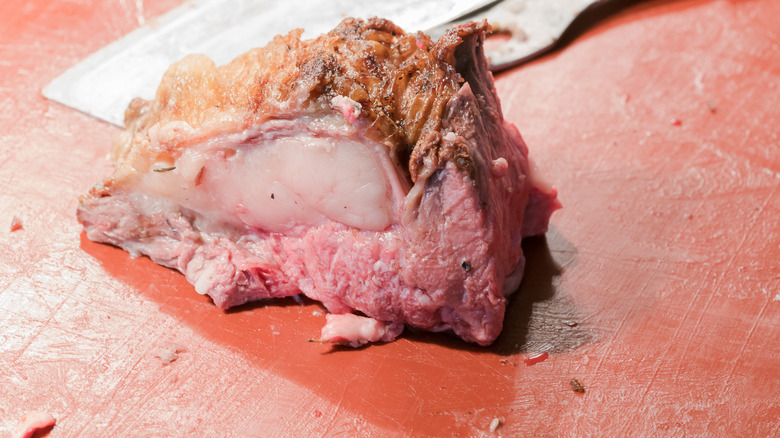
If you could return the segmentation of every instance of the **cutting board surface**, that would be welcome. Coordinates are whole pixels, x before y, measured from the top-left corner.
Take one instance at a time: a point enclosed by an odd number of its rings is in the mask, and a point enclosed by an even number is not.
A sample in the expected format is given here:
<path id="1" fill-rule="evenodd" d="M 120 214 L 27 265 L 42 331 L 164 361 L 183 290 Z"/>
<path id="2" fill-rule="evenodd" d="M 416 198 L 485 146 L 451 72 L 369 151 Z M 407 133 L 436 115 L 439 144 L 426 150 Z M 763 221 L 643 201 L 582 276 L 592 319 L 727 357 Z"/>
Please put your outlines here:
<path id="1" fill-rule="evenodd" d="M 74 217 L 79 195 L 112 171 L 105 155 L 119 129 L 42 98 L 40 88 L 82 58 L 180 2 L 33 1 L 0 3 L 0 436 L 7 436 L 26 411 L 48 411 L 58 418 L 50 436 L 331 436 L 335 435 L 610 436 L 777 436 L 780 416 L 780 127 L 780 1 L 708 0 L 653 1 L 628 9 L 584 34 L 566 49 L 496 77 L 506 118 L 519 127 L 539 167 L 558 188 L 564 209 L 555 213 L 547 237 L 525 241 L 528 263 L 525 280 L 509 307 L 504 335 L 488 349 L 467 345 L 447 335 L 407 332 L 399 341 L 351 351 L 307 342 L 324 324 L 323 309 L 315 303 L 279 300 L 222 312 L 193 290 L 180 274 L 86 239 Z M 539 352 L 550 353 L 546 360 L 530 366 L 523 361 Z M 166 365 L 158 356 L 178 348 L 178 359 Z M 586 388 L 585 394 L 574 393 L 569 382 L 576 377 Z M 11 232 L 12 218 L 20 218 L 23 229 Z M 502 419 L 497 431 L 490 433 L 492 419 Z"/>

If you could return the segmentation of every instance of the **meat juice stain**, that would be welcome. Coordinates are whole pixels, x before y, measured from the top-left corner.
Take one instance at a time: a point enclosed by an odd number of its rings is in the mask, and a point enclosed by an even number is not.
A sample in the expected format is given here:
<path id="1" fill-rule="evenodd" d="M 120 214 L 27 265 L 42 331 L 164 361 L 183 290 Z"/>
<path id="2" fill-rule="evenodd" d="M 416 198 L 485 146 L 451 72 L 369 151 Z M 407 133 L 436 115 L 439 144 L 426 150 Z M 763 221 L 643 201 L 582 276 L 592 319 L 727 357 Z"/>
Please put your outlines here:
<path id="1" fill-rule="evenodd" d="M 23 225 L 22 220 L 17 217 L 18 216 L 13 216 L 11 224 L 10 229 L 11 232 L 15 232 L 23 229 Z"/>
<path id="2" fill-rule="evenodd" d="M 537 354 L 525 359 L 524 358 L 524 363 L 529 366 L 531 366 L 544 361 L 549 357 L 549 353 L 544 352 L 543 353 Z"/>

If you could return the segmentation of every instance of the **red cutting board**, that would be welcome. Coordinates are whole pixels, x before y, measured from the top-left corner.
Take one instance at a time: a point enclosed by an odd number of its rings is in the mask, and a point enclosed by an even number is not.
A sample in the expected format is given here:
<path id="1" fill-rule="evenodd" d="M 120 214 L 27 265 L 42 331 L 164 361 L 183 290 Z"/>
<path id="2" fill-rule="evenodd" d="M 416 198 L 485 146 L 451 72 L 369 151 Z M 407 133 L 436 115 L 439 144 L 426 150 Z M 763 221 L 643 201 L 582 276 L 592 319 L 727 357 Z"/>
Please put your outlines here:
<path id="1" fill-rule="evenodd" d="M 41 98 L 40 88 L 80 59 L 179 2 L 30 0 L 0 4 L 0 436 L 8 435 L 26 411 L 48 411 L 58 419 L 50 436 L 778 436 L 780 414 L 780 85 L 780 1 L 693 0 L 648 2 L 624 11 L 583 35 L 566 49 L 496 77 L 506 117 L 520 128 L 539 167 L 558 188 L 565 209 L 555 213 L 547 238 L 527 241 L 528 275 L 508 311 L 505 333 L 493 347 L 480 349 L 442 334 L 408 333 L 396 342 L 351 351 L 305 342 L 318 334 L 325 317 L 316 303 L 281 300 L 224 313 L 194 291 L 182 275 L 85 239 L 74 216 L 78 196 L 111 171 L 105 155 L 118 129 Z M 175 345 L 183 349 L 176 361 L 166 365 L 156 356 Z M 549 352 L 549 358 L 530 367 L 523 362 L 537 352 Z M 584 394 L 575 393 L 568 382 L 576 377 L 587 388 Z M 22 220 L 23 230 L 9 231 L 14 215 Z M 499 429 L 489 432 L 492 419 L 501 418 Z"/>

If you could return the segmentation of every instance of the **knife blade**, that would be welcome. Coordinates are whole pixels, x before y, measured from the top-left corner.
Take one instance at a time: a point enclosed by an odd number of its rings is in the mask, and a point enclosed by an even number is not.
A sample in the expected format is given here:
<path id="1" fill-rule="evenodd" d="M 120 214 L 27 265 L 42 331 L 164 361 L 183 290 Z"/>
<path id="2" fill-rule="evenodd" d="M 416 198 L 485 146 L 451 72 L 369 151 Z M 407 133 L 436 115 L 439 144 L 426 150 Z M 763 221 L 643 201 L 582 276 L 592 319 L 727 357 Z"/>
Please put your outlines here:
<path id="1" fill-rule="evenodd" d="M 508 40 L 487 53 L 492 68 L 496 71 L 532 58 L 554 46 L 579 15 L 600 4 L 619 2 L 615 0 L 404 0 L 397 1 L 371 0 L 356 2 L 349 0 L 331 0 L 314 3 L 304 0 L 190 0 L 101 49 L 58 76 L 41 91 L 45 97 L 118 126 L 123 126 L 125 109 L 134 97 L 152 99 L 164 72 L 172 63 L 191 53 L 203 53 L 220 65 L 252 48 L 264 45 L 276 35 L 286 33 L 295 28 L 305 28 L 304 37 L 310 38 L 331 29 L 347 16 L 366 18 L 373 16 L 388 18 L 407 31 L 424 30 L 436 38 L 454 24 L 474 19 L 487 18 L 498 32 L 509 36 Z"/>

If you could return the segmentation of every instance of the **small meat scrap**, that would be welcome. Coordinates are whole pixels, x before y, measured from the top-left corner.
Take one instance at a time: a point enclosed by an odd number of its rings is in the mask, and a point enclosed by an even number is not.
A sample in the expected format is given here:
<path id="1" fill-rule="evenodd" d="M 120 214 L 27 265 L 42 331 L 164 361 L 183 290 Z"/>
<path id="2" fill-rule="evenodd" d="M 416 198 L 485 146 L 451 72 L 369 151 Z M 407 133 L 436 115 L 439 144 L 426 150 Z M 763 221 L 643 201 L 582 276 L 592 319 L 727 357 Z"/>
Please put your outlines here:
<path id="1" fill-rule="evenodd" d="M 38 432 L 53 427 L 56 423 L 56 419 L 50 413 L 37 411 L 33 411 L 26 414 L 21 418 L 14 431 L 12 438 L 31 438 Z"/>
<path id="2" fill-rule="evenodd" d="M 158 348 L 154 352 L 154 356 L 160 359 L 165 366 L 175 361 L 179 358 L 179 353 L 186 351 L 186 350 L 183 346 L 176 344 L 170 343 Z"/>
<path id="3" fill-rule="evenodd" d="M 503 423 L 501 418 L 495 417 L 491 422 L 489 427 L 490 431 L 490 432 L 494 432 L 499 428 L 501 427 Z"/>
<path id="4" fill-rule="evenodd" d="M 15 216 L 13 216 L 11 223 L 10 230 L 11 232 L 15 232 L 23 229 L 23 226 L 22 221 L 19 217 Z"/>
<path id="5" fill-rule="evenodd" d="M 331 99 L 331 105 L 333 108 L 341 111 L 346 121 L 351 124 L 357 120 L 362 108 L 360 104 L 345 96 L 337 95 Z"/>
<path id="6" fill-rule="evenodd" d="M 326 324 L 322 329 L 320 342 L 333 343 L 358 347 L 368 343 L 381 341 L 388 342 L 396 338 L 403 328 L 403 325 L 391 323 L 389 324 L 378 321 L 372 318 L 364 317 L 352 314 L 326 314 Z"/>
<path id="7" fill-rule="evenodd" d="M 524 360 L 525 364 L 529 366 L 545 361 L 549 356 L 550 355 L 546 352 L 536 354 L 532 355 Z"/>
<path id="8" fill-rule="evenodd" d="M 570 384 L 572 388 L 573 391 L 577 393 L 585 393 L 585 387 L 579 380 L 575 378 L 570 380 Z"/>

